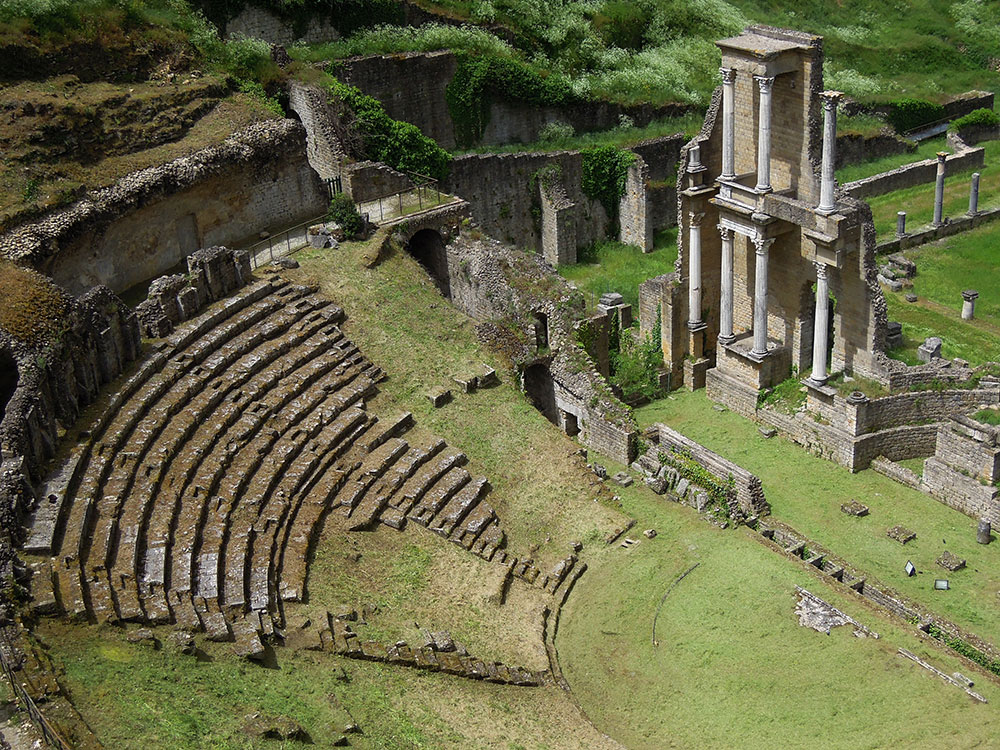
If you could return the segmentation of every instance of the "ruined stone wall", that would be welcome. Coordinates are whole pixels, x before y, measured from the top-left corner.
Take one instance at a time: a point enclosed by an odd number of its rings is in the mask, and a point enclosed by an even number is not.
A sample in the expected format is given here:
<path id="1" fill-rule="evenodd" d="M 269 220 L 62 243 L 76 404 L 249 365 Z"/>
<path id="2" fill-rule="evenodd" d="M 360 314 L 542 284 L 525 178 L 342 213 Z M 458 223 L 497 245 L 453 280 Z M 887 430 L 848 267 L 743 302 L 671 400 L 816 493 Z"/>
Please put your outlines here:
<path id="1" fill-rule="evenodd" d="M 624 192 L 619 205 L 620 241 L 626 244 L 635 245 L 645 252 L 652 249 L 654 231 L 653 214 L 649 199 L 648 187 L 650 170 L 643 158 L 637 156 L 635 163 L 629 167 L 626 177 Z"/>
<path id="2" fill-rule="evenodd" d="M 104 284 L 119 292 L 169 270 L 200 247 L 215 245 L 240 246 L 264 231 L 275 231 L 322 214 L 328 206 L 328 193 L 307 160 L 304 128 L 293 120 L 277 120 L 254 124 L 217 145 L 166 164 L 130 174 L 112 187 L 94 191 L 73 206 L 12 230 L 0 239 L 0 254 L 47 273 L 73 293 L 95 284 Z"/>
<path id="3" fill-rule="evenodd" d="M 272 44 L 288 46 L 296 41 L 301 40 L 308 44 L 324 42 L 339 39 L 341 35 L 328 18 L 320 16 L 312 19 L 299 34 L 291 22 L 271 13 L 266 9 L 247 4 L 236 17 L 228 21 L 225 26 L 225 35 L 230 38 L 239 35 L 262 39 Z"/>
<path id="4" fill-rule="evenodd" d="M 873 197 L 909 187 L 935 182 L 937 170 L 937 159 L 927 159 L 895 169 L 843 185 L 841 189 L 848 195 L 860 199 Z M 946 181 L 947 176 L 982 167 L 984 163 L 984 149 L 971 147 L 954 137 L 950 137 L 950 142 L 955 151 L 946 158 Z"/>
<path id="5" fill-rule="evenodd" d="M 379 100 L 392 118 L 414 124 L 425 134 L 447 150 L 455 148 L 455 131 L 444 92 L 454 76 L 457 66 L 456 56 L 451 51 L 442 50 L 426 53 L 407 53 L 349 58 L 339 62 L 336 74 L 344 82 Z"/>
<path id="6" fill-rule="evenodd" d="M 950 415 L 964 413 L 985 405 L 1000 403 L 1000 390 L 993 388 L 941 391 L 928 390 L 886 397 L 874 400 L 868 403 L 861 432 L 871 432 L 927 420 L 939 421 Z"/>
<path id="7" fill-rule="evenodd" d="M 326 92 L 317 86 L 307 85 L 293 80 L 289 85 L 289 109 L 298 116 L 306 131 L 307 155 L 310 164 L 320 177 L 326 179 L 341 175 L 346 156 L 335 127 L 337 117 Z"/>
<path id="8" fill-rule="evenodd" d="M 346 165 L 343 171 L 343 191 L 357 203 L 366 202 L 407 190 L 411 187 L 411 180 L 407 175 L 392 168 L 380 162 L 364 161 Z"/>
<path id="9" fill-rule="evenodd" d="M 582 159 L 579 152 L 561 151 L 505 154 L 481 154 L 456 157 L 452 160 L 450 176 L 441 184 L 444 190 L 462 197 L 471 204 L 474 220 L 489 234 L 519 248 L 542 250 L 542 213 L 540 180 L 535 176 L 543 169 L 559 171 L 550 180 L 561 187 L 566 199 L 573 206 L 568 208 L 575 233 L 575 248 L 584 247 L 607 235 L 608 218 L 601 204 L 583 194 L 581 187 Z"/>
<path id="10" fill-rule="evenodd" d="M 872 136 L 865 136 L 858 134 L 844 134 L 837 137 L 836 154 L 836 165 L 838 169 L 844 166 L 882 158 L 888 156 L 916 151 L 916 144 L 894 134 L 879 134 Z"/>
<path id="11" fill-rule="evenodd" d="M 933 457 L 924 462 L 923 485 L 932 495 L 950 507 L 974 518 L 986 518 L 994 526 L 1000 525 L 1000 489 L 992 485 L 985 485 L 975 478 L 967 476 L 936 457 Z"/>

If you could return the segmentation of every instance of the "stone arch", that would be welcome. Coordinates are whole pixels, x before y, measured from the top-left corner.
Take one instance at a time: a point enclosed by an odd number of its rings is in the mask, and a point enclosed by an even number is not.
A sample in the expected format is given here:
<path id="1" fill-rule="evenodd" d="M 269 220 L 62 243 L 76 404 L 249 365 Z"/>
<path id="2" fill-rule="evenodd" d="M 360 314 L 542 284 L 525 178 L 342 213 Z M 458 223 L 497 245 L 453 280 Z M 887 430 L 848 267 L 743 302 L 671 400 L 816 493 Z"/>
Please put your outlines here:
<path id="1" fill-rule="evenodd" d="M 524 391 L 532 405 L 546 417 L 552 423 L 561 426 L 559 412 L 556 402 L 554 381 L 550 371 L 548 365 L 542 362 L 537 362 L 525 368 L 522 379 L 522 383 Z"/>
<path id="2" fill-rule="evenodd" d="M 437 287 L 445 297 L 451 298 L 451 290 L 448 259 L 443 238 L 437 230 L 429 228 L 425 228 L 417 231 L 410 237 L 405 246 L 406 251 L 410 254 L 421 264 L 431 277 Z"/>
<path id="3" fill-rule="evenodd" d="M 19 377 L 16 359 L 7 347 L 0 347 L 0 420 L 2 420 L 7 406 L 15 391 L 18 385 Z"/>

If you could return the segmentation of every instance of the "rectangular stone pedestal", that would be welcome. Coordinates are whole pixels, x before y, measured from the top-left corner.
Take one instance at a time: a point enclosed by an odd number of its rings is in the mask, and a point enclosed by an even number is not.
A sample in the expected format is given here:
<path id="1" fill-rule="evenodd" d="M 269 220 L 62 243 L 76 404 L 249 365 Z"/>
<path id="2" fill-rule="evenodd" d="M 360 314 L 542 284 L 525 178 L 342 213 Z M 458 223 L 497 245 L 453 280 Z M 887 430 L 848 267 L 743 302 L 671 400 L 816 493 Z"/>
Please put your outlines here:
<path id="1" fill-rule="evenodd" d="M 705 387 L 705 380 L 707 371 L 711 365 L 711 361 L 706 358 L 701 358 L 696 360 L 686 359 L 683 364 L 684 370 L 684 384 L 688 391 L 692 391 L 700 389 Z"/>
<path id="2" fill-rule="evenodd" d="M 791 352 L 789 348 L 770 344 L 767 355 L 759 356 L 752 352 L 752 336 L 746 335 L 728 344 L 720 344 L 717 351 L 717 367 L 732 378 L 758 390 L 773 387 L 789 377 L 791 372 Z"/>

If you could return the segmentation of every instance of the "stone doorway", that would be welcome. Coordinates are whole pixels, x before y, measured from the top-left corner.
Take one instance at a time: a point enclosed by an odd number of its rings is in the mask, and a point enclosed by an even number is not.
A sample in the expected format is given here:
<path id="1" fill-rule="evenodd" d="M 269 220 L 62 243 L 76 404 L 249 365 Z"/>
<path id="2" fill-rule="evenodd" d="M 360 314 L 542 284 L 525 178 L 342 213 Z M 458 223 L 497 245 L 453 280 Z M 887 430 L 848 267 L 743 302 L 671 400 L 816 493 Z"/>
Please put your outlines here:
<path id="1" fill-rule="evenodd" d="M 523 388 L 530 402 L 537 409 L 551 422 L 561 426 L 559 411 L 556 405 L 554 382 L 547 364 L 537 363 L 527 367 L 524 372 L 523 379 Z"/>
<path id="2" fill-rule="evenodd" d="M 433 229 L 422 229 L 414 234 L 406 244 L 405 249 L 410 254 L 422 265 L 443 295 L 447 298 L 451 299 L 451 287 L 447 254 L 444 243 L 439 233 Z"/>

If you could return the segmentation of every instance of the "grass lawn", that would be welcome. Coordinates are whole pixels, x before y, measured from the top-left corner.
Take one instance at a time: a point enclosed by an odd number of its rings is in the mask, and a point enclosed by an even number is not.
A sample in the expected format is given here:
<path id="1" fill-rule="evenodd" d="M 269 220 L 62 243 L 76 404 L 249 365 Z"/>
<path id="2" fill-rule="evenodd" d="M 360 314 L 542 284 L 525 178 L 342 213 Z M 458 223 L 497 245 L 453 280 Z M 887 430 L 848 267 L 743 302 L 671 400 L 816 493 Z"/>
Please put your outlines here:
<path id="1" fill-rule="evenodd" d="M 971 670 L 957 658 L 919 638 L 913 628 L 890 621 L 859 597 L 832 588 L 815 573 L 771 550 L 748 529 L 718 530 L 697 518 L 692 510 L 675 505 L 639 486 L 622 492 L 626 510 L 638 519 L 637 529 L 655 527 L 657 535 L 627 549 L 614 545 L 598 552 L 564 608 L 556 643 L 562 668 L 577 700 L 597 726 L 632 749 L 821 747 L 825 750 L 891 747 L 924 748 L 988 746 L 994 736 L 986 718 L 993 708 L 975 704 L 959 690 L 897 655 L 900 646 L 916 653 L 947 673 Z M 794 585 L 801 585 L 880 634 L 879 640 L 854 638 L 850 626 L 834 628 L 829 636 L 798 625 Z M 997 684 L 977 674 L 977 688 L 992 702 L 1000 698 Z M 663 599 L 670 585 L 696 562 L 700 564 Z M 659 647 L 651 645 L 654 617 Z"/>
<path id="2" fill-rule="evenodd" d="M 839 184 L 844 184 L 868 177 L 922 160 L 935 158 L 937 152 L 943 150 L 951 152 L 946 143 L 946 138 L 942 137 L 927 140 L 920 143 L 914 152 L 892 155 L 855 164 L 847 165 L 837 170 L 836 177 Z"/>
<path id="3" fill-rule="evenodd" d="M 1000 241 L 1000 225 L 988 224 L 983 227 L 905 252 L 906 256 L 917 263 L 917 274 L 913 280 L 913 291 L 918 297 L 917 303 L 907 303 L 904 298 L 906 291 L 894 293 L 885 290 L 890 319 L 903 322 L 904 346 L 892 352 L 893 356 L 911 364 L 918 364 L 916 349 L 928 336 L 940 336 L 943 341 L 942 354 L 947 358 L 959 357 L 976 364 L 988 361 L 1000 361 L 1000 259 L 996 249 Z M 961 291 L 974 288 L 981 294 L 976 303 L 976 315 L 973 321 L 963 321 L 960 316 L 962 305 Z"/>
<path id="4" fill-rule="evenodd" d="M 640 426 L 662 421 L 760 476 L 774 517 L 787 523 L 852 564 L 909 597 L 1000 646 L 1000 545 L 981 546 L 975 543 L 976 521 L 917 491 L 904 486 L 870 470 L 854 474 L 835 464 L 814 456 L 784 438 L 765 439 L 758 433 L 756 424 L 731 412 L 716 413 L 702 391 L 678 393 L 635 411 Z M 935 592 L 932 587 L 934 577 L 946 574 L 934 561 L 946 549 L 968 561 L 967 569 L 948 575 L 953 586 L 949 592 Z M 903 547 L 886 536 L 886 530 L 899 523 L 917 533 L 917 538 Z M 869 516 L 859 519 L 840 512 L 840 504 L 854 498 L 870 506 Z M 921 573 L 909 579 L 902 569 L 909 558 Z"/>
<path id="5" fill-rule="evenodd" d="M 677 245 L 677 228 L 670 228 L 657 233 L 654 239 L 654 249 L 649 253 L 642 253 L 637 247 L 612 241 L 602 242 L 580 251 L 577 264 L 559 266 L 558 272 L 584 292 L 591 307 L 604 292 L 619 292 L 624 298 L 626 303 L 633 305 L 633 314 L 638 316 L 638 286 L 646 280 L 673 271 L 678 252 Z"/>
<path id="6" fill-rule="evenodd" d="M 907 229 L 911 232 L 931 224 L 933 217 L 935 186 L 933 181 L 869 199 L 879 240 L 889 239 L 895 236 L 896 213 L 901 210 L 907 212 Z M 987 141 L 978 145 L 985 147 L 985 166 L 979 169 L 946 175 L 944 201 L 944 213 L 945 217 L 965 215 L 968 207 L 971 173 L 977 171 L 981 173 L 979 207 L 981 211 L 1000 205 L 1000 141 Z"/>

